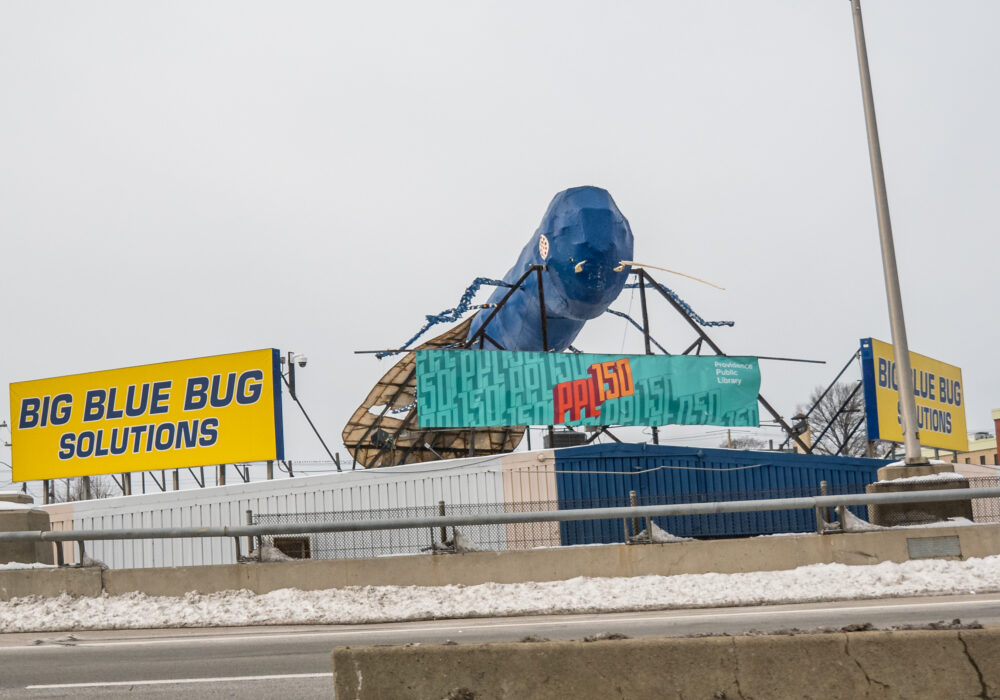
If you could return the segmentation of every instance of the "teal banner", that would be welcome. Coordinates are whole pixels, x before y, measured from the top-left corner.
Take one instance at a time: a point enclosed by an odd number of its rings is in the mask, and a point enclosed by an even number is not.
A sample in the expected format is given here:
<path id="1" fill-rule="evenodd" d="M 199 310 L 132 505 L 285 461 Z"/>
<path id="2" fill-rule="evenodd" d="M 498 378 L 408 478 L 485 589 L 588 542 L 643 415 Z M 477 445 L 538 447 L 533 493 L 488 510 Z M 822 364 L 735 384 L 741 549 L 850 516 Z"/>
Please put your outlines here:
<path id="1" fill-rule="evenodd" d="M 526 425 L 627 425 L 634 426 L 691 425 L 758 426 L 759 367 L 756 357 L 616 355 L 470 350 L 420 350 L 416 352 L 418 426 L 424 428 L 488 427 Z"/>

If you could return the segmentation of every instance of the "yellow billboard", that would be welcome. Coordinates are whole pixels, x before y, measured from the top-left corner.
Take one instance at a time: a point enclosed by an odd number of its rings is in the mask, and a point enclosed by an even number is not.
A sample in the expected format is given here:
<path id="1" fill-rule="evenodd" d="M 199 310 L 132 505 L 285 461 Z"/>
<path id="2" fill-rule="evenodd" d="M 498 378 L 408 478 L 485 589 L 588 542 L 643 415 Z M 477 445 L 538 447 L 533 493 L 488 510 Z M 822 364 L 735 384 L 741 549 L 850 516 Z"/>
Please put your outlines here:
<path id="1" fill-rule="evenodd" d="M 961 369 L 910 351 L 920 444 L 924 446 L 966 452 L 968 445 Z M 891 344 L 870 338 L 861 339 L 861 355 L 868 439 L 903 443 L 903 438 L 899 406 L 899 394 L 894 349 Z"/>
<path id="2" fill-rule="evenodd" d="M 23 481 L 276 459 L 283 459 L 279 350 L 267 349 L 21 382 L 10 384 L 13 479 Z"/>

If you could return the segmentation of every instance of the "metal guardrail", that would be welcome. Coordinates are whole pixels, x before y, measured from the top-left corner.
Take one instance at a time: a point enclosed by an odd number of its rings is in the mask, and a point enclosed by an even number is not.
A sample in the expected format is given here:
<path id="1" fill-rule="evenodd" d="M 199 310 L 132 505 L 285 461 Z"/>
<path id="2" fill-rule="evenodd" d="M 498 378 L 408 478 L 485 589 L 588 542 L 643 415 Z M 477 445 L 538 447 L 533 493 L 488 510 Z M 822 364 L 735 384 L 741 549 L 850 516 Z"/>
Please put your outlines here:
<path id="1" fill-rule="evenodd" d="M 348 532 L 403 529 L 436 528 L 451 526 L 646 518 L 650 517 L 825 508 L 844 506 L 953 501 L 1000 497 L 1000 487 L 877 494 L 848 494 L 763 500 L 676 504 L 471 515 L 456 515 L 374 520 L 210 527 L 150 528 L 87 530 L 0 532 L 0 541 L 48 541 L 52 542 L 175 538 L 242 537 L 328 532 Z"/>

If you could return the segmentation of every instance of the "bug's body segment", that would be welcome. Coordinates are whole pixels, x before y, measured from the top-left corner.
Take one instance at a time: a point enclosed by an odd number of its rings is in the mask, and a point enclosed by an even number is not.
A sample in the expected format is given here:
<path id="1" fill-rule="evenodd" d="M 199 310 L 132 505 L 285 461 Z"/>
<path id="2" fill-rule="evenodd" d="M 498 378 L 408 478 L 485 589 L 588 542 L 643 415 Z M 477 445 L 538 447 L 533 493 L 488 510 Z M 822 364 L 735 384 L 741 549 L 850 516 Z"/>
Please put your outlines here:
<path id="1" fill-rule="evenodd" d="M 624 288 L 630 268 L 619 263 L 633 258 L 633 237 L 629 224 L 607 191 L 598 187 L 585 186 L 565 190 L 554 197 L 537 230 L 522 250 L 517 261 L 504 277 L 504 282 L 515 283 L 531 265 L 545 265 L 548 269 L 543 273 L 548 349 L 562 351 L 571 344 L 586 322 L 602 314 Z M 542 350 L 541 317 L 537 276 L 530 275 L 490 322 L 486 332 L 506 350 Z M 468 337 L 473 337 L 490 314 L 481 311 L 472 322 Z M 488 303 L 497 303 L 507 291 L 499 287 L 489 298 Z M 491 341 L 485 340 L 483 348 L 497 349 Z"/>

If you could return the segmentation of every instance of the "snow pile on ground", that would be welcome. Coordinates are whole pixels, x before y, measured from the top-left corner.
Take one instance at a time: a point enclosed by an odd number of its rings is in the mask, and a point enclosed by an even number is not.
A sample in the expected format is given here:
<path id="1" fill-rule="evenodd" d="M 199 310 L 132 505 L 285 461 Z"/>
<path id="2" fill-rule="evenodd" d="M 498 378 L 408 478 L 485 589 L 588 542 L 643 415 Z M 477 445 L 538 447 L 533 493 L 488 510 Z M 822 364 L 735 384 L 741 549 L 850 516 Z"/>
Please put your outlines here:
<path id="1" fill-rule="evenodd" d="M 671 543 L 687 541 L 692 541 L 692 538 L 677 536 L 662 529 L 655 522 L 651 523 L 652 533 L 652 543 Z M 642 529 L 638 534 L 630 539 L 635 542 L 645 542 L 649 541 L 646 529 Z"/>
<path id="2" fill-rule="evenodd" d="M 85 568 L 97 568 L 102 570 L 106 570 L 109 568 L 103 561 L 91 557 L 85 554 L 82 559 L 80 565 Z"/>
<path id="3" fill-rule="evenodd" d="M 210 594 L 190 593 L 182 597 L 156 597 L 139 593 L 91 598 L 65 595 L 55 598 L 31 596 L 0 603 L 0 632 L 264 625 L 352 624 L 429 619 L 541 614 L 608 612 L 693 607 L 751 605 L 834 600 L 1000 591 L 1000 556 L 962 561 L 922 560 L 864 566 L 821 564 L 785 571 L 616 578 L 576 578 L 566 581 L 431 587 L 373 586 L 315 591 L 283 589 L 260 595 L 244 590 Z"/>
<path id="4" fill-rule="evenodd" d="M 453 543 L 455 551 L 461 553 L 480 551 L 475 542 L 464 533 L 455 528 L 454 530 Z"/>
<path id="5" fill-rule="evenodd" d="M 843 512 L 845 521 L 842 525 L 844 530 L 850 532 L 872 531 L 888 529 L 884 527 L 876 525 L 862 519 L 855 515 L 849 510 L 845 508 Z"/>
<path id="6" fill-rule="evenodd" d="M 31 562 L 9 562 L 4 564 L 0 564 L 0 570 L 30 569 L 47 568 L 56 568 L 56 565 Z"/>
<path id="7" fill-rule="evenodd" d="M 259 550 L 252 550 L 247 557 L 251 560 L 266 562 L 294 561 L 294 559 L 275 547 L 270 545 L 263 545 Z"/>

